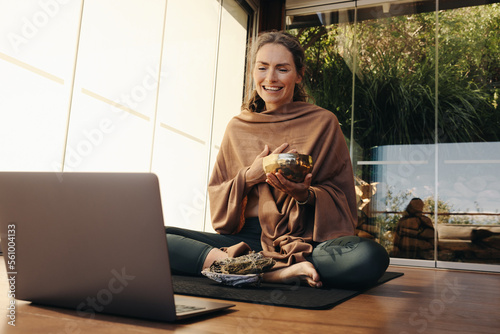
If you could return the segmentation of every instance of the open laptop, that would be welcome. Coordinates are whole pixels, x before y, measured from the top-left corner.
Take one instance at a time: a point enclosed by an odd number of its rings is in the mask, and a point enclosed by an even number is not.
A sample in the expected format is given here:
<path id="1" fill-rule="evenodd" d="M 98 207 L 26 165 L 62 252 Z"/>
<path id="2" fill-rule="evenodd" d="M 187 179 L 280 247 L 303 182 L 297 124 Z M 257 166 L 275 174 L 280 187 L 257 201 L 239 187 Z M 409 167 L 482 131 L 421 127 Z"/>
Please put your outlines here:
<path id="1" fill-rule="evenodd" d="M 184 313 L 176 312 L 158 181 L 154 174 L 146 173 L 61 173 L 39 172 L 0 172 L 0 232 L 3 254 L 9 278 L 15 276 L 15 298 L 33 303 L 74 309 L 81 317 L 92 317 L 97 313 L 106 313 L 168 322 L 214 311 L 226 309 L 235 305 L 206 301 L 193 297 L 175 296 L 175 304 L 183 304 Z"/>

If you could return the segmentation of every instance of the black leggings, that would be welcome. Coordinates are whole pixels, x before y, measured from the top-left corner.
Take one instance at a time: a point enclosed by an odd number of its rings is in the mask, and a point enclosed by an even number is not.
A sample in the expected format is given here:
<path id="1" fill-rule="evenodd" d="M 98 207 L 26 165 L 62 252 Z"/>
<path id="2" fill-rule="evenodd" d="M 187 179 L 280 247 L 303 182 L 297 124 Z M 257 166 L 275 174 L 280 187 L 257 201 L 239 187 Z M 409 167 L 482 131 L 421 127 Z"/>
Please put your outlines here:
<path id="1" fill-rule="evenodd" d="M 375 241 L 355 236 L 345 236 L 320 243 L 316 243 L 312 253 L 306 260 L 312 263 L 318 272 L 324 285 L 333 287 L 354 288 L 360 288 L 374 284 L 383 275 L 389 264 L 389 257 L 387 251 Z M 207 254 L 214 248 L 230 247 L 242 241 L 248 244 L 255 251 L 262 251 L 260 223 L 257 218 L 249 218 L 243 228 L 237 235 L 223 235 L 212 233 L 195 231 L 173 227 L 166 227 L 167 239 L 170 257 L 170 265 L 174 274 L 190 275 L 195 276 L 200 275 Z"/>

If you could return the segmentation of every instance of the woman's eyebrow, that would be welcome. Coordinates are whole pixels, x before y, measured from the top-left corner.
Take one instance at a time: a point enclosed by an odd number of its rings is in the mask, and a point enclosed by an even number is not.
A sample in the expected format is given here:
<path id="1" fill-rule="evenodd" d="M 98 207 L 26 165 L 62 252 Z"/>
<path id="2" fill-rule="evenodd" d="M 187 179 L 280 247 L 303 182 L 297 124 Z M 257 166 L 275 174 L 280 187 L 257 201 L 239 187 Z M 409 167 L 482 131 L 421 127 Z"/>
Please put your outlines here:
<path id="1" fill-rule="evenodd" d="M 292 66 L 288 63 L 280 63 L 275 65 L 278 67 L 281 66 Z M 257 61 L 255 62 L 263 65 L 269 65 L 269 63 L 262 61 Z"/>

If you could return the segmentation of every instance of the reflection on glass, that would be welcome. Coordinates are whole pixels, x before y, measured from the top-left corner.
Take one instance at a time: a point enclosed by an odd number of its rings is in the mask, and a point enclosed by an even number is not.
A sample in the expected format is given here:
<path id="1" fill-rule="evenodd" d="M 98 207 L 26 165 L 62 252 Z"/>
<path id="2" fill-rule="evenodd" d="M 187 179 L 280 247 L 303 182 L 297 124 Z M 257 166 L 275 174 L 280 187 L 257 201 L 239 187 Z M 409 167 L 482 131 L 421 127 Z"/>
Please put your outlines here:
<path id="1" fill-rule="evenodd" d="M 436 13 L 436 1 L 396 2 L 357 8 L 353 6 L 320 13 L 287 16 L 290 32 L 298 36 L 305 47 L 309 69 L 306 82 L 317 104 L 335 113 L 348 140 L 355 174 L 359 208 L 358 235 L 374 239 L 383 244 L 393 257 L 500 264 L 500 178 L 497 171 L 500 163 L 500 114 L 499 110 L 500 54 L 499 4 L 482 5 L 481 0 L 471 7 L 449 8 L 466 4 L 448 3 Z"/>
<path id="2" fill-rule="evenodd" d="M 394 230 L 394 234 L 392 256 L 399 257 L 405 257 L 417 259 L 434 259 L 433 255 L 435 235 L 434 225 L 429 217 L 423 213 L 424 207 L 424 202 L 419 198 L 413 198 L 407 206 L 403 215 L 399 220 Z"/>

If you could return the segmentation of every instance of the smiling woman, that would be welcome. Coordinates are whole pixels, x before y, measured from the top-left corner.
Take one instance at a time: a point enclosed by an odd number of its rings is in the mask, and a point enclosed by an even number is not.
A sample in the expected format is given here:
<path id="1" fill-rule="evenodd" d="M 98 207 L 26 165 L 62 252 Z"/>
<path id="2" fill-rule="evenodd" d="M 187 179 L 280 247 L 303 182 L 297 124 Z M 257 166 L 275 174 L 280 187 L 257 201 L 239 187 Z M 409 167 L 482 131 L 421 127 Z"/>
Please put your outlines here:
<path id="1" fill-rule="evenodd" d="M 353 236 L 357 220 L 356 198 L 350 156 L 337 118 L 329 111 L 306 102 L 308 98 L 301 85 L 304 69 L 304 51 L 295 37 L 282 32 L 268 32 L 259 36 L 251 53 L 252 59 L 253 91 L 243 105 L 241 113 L 231 119 L 226 129 L 208 187 L 212 225 L 217 234 L 174 228 L 166 228 L 172 269 L 177 273 L 197 275 L 216 261 L 229 257 L 236 257 L 253 250 L 275 260 L 275 265 L 263 275 L 264 281 L 287 283 L 299 279 L 313 287 L 331 286 L 344 287 L 365 286 L 375 283 L 388 267 L 389 259 L 386 250 L 377 242 Z M 302 182 L 292 182 L 280 173 L 265 173 L 262 160 L 270 153 L 295 152 L 310 155 L 315 165 Z"/>

